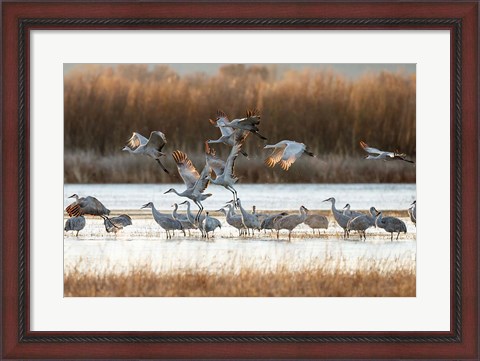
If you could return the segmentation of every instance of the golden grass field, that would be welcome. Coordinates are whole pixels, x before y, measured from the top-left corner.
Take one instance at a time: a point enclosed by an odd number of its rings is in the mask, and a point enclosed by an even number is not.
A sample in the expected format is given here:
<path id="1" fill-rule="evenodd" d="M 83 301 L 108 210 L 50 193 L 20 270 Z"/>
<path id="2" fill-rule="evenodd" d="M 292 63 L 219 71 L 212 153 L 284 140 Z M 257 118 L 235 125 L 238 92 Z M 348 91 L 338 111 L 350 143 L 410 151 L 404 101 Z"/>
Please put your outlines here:
<path id="1" fill-rule="evenodd" d="M 219 274 L 200 271 L 190 270 L 165 274 L 158 274 L 146 268 L 133 270 L 126 274 L 86 274 L 74 271 L 66 274 L 64 280 L 64 296 L 89 297 L 181 297 L 187 296 L 198 297 L 382 297 L 414 297 L 416 293 L 416 277 L 415 270 L 407 267 L 385 272 L 380 270 L 373 266 L 351 272 L 339 270 L 331 271 L 320 266 L 296 272 L 281 268 L 273 272 L 265 272 L 261 270 L 247 268 L 233 274 Z"/>

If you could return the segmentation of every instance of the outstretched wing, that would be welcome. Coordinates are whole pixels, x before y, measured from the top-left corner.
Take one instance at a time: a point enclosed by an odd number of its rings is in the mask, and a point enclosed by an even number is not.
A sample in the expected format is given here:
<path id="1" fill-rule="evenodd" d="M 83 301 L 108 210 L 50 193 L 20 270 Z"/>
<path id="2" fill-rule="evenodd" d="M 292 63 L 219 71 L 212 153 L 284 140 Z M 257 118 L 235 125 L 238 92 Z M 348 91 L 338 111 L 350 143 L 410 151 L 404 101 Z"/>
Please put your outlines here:
<path id="1" fill-rule="evenodd" d="M 282 158 L 283 154 L 285 150 L 285 144 L 280 145 L 282 146 L 275 147 L 273 151 L 270 156 L 265 159 L 264 163 L 269 167 L 274 167 Z"/>
<path id="2" fill-rule="evenodd" d="M 144 145 L 148 142 L 148 139 L 136 132 L 133 132 L 133 133 L 129 140 L 127 141 L 126 146 L 133 150 L 137 149 L 139 146 Z"/>
<path id="3" fill-rule="evenodd" d="M 207 162 L 206 163 L 202 172 L 193 187 L 194 187 L 193 193 L 199 194 L 203 193 L 208 186 L 209 185 L 209 181 L 208 176 L 210 175 L 211 169 Z"/>
<path id="4" fill-rule="evenodd" d="M 209 146 L 208 142 L 205 142 L 206 161 L 208 165 L 213 171 L 217 177 L 223 173 L 225 169 L 225 163 L 223 160 L 216 156 L 215 150 Z"/>
<path id="5" fill-rule="evenodd" d="M 157 150 L 161 151 L 165 145 L 167 141 L 165 136 L 163 132 L 157 131 L 152 131 L 150 135 L 150 137 L 147 143 L 147 147 L 152 147 Z"/>
<path id="6" fill-rule="evenodd" d="M 284 152 L 279 164 L 283 170 L 287 171 L 291 166 L 301 155 L 305 151 L 306 147 L 303 143 L 293 142 L 289 142 L 285 148 Z"/>
<path id="7" fill-rule="evenodd" d="M 194 166 L 191 161 L 184 152 L 177 150 L 172 153 L 175 163 L 176 161 L 178 171 L 187 188 L 192 188 L 200 177 L 199 173 Z"/>
<path id="8" fill-rule="evenodd" d="M 83 215 L 95 215 L 97 216 L 108 215 L 110 212 L 102 203 L 95 198 L 88 195 L 87 197 L 79 199 L 79 201 L 73 203 L 66 208 L 67 213 L 71 216 L 75 217 Z"/>
<path id="9" fill-rule="evenodd" d="M 238 144 L 243 145 L 243 144 L 250 133 L 249 131 L 238 129 L 236 129 L 233 134 L 233 136 L 234 144 Z M 225 128 L 228 129 L 232 129 L 230 128 Z"/>
<path id="10" fill-rule="evenodd" d="M 234 174 L 234 166 L 242 145 L 240 144 L 235 144 L 232 148 L 230 153 L 227 159 L 225 167 L 225 173 L 232 178 L 237 178 Z"/>

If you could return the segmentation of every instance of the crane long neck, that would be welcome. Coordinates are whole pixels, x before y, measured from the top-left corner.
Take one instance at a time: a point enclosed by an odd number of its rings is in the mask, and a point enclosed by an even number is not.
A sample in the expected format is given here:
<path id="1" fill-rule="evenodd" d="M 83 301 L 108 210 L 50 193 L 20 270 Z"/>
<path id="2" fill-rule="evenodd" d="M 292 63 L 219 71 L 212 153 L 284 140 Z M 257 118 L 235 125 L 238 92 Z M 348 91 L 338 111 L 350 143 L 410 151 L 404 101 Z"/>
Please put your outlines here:
<path id="1" fill-rule="evenodd" d="M 242 206 L 240 202 L 241 201 L 238 201 L 238 205 L 243 216 L 245 217 L 245 215 L 249 215 L 248 214 Z"/>
<path id="2" fill-rule="evenodd" d="M 378 214 L 375 220 L 375 224 L 378 225 L 378 224 L 383 225 L 384 223 L 382 214 L 380 214 L 382 213 Z"/>
<path id="3" fill-rule="evenodd" d="M 177 219 L 178 213 L 177 214 L 178 206 L 175 202 L 174 207 L 174 209 L 172 213 L 175 219 L 176 217 Z"/>
<path id="4" fill-rule="evenodd" d="M 332 199 L 331 202 L 332 206 L 331 207 L 333 213 L 336 214 L 344 214 L 336 208 L 335 203 L 335 199 Z"/>
<path id="5" fill-rule="evenodd" d="M 192 213 L 191 214 L 190 202 L 187 201 L 187 216 L 189 220 L 189 221 L 193 223 L 194 217 Z"/>
<path id="6" fill-rule="evenodd" d="M 152 214 L 157 217 L 161 217 L 166 216 L 168 215 L 162 213 L 156 209 L 154 205 L 152 204 L 151 208 L 152 210 Z"/>
<path id="7" fill-rule="evenodd" d="M 180 196 L 179 192 L 176 190 L 172 188 L 172 191 L 176 194 Z"/>

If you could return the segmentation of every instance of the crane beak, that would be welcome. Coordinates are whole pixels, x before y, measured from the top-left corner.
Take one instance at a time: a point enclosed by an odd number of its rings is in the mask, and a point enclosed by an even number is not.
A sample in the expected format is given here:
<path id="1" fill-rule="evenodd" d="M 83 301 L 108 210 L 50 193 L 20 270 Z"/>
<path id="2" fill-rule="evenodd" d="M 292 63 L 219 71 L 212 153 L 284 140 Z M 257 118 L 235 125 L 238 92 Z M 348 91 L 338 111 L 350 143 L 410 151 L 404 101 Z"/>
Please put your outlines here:
<path id="1" fill-rule="evenodd" d="M 144 204 L 140 209 L 146 208 L 148 205 L 149 204 Z"/>

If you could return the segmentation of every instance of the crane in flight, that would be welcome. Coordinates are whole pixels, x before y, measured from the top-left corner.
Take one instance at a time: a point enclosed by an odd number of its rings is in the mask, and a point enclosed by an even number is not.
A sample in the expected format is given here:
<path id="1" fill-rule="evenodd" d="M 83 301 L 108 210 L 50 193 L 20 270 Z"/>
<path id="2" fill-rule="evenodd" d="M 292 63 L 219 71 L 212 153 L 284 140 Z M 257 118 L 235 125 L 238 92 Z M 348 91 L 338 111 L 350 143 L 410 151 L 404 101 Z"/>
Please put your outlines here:
<path id="1" fill-rule="evenodd" d="M 314 154 L 307 150 L 307 146 L 305 144 L 293 141 L 287 140 L 283 140 L 273 145 L 267 145 L 263 148 L 266 149 L 272 148 L 274 149 L 270 156 L 265 159 L 265 164 L 269 167 L 274 167 L 278 162 L 282 169 L 286 171 L 290 168 L 293 163 L 304 153 L 314 158 Z"/>
<path id="2" fill-rule="evenodd" d="M 161 151 L 167 142 L 165 135 L 159 131 L 152 131 L 148 139 L 135 131 L 122 149 L 122 150 L 134 154 L 141 154 L 152 157 L 154 159 L 155 159 L 162 169 L 169 175 L 169 172 L 164 166 L 160 160 L 161 157 L 167 155 Z"/>
<path id="3" fill-rule="evenodd" d="M 384 161 L 391 160 L 399 160 L 414 164 L 416 162 L 406 159 L 406 153 L 399 153 L 397 149 L 395 152 L 379 150 L 378 148 L 371 147 L 363 141 L 360 141 L 360 146 L 361 144 L 362 149 L 368 153 L 365 157 L 365 159 L 384 160 Z"/>

